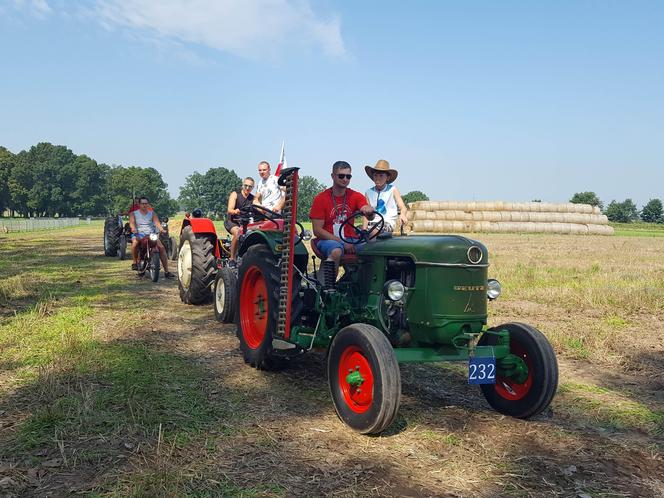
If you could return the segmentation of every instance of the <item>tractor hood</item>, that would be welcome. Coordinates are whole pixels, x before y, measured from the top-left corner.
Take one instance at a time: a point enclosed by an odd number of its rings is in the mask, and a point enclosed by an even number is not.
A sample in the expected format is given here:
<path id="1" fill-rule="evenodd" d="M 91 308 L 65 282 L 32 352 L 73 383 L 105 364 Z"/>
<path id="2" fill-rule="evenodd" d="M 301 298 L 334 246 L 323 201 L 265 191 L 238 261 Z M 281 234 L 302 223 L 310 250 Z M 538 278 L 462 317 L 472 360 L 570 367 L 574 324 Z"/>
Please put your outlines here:
<path id="1" fill-rule="evenodd" d="M 359 256 L 386 256 L 409 257 L 418 265 L 432 264 L 436 266 L 488 266 L 488 252 L 485 246 L 479 242 L 459 235 L 411 235 L 377 240 L 363 245 L 358 251 Z M 474 246 L 481 251 L 480 260 L 476 261 L 480 253 L 476 250 L 469 253 L 470 248 Z"/>

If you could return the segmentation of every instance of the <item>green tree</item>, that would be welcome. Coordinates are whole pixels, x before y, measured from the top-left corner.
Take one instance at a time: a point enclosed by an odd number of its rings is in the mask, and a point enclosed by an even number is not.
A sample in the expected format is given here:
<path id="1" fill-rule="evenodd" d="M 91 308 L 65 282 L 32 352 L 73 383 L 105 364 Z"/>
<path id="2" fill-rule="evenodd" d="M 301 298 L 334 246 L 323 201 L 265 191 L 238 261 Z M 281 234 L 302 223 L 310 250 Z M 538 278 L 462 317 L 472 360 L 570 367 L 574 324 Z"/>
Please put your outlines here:
<path id="1" fill-rule="evenodd" d="M 15 159 L 13 154 L 7 149 L 1 146 L 0 147 L 0 217 L 6 209 L 12 210 L 11 194 L 9 187 L 9 181 L 12 168 L 13 168 Z"/>
<path id="2" fill-rule="evenodd" d="M 204 206 L 203 210 L 214 217 L 223 218 L 227 211 L 228 200 L 231 192 L 241 187 L 242 180 L 234 171 L 221 167 L 211 168 L 204 175 L 205 192 L 204 197 Z"/>
<path id="3" fill-rule="evenodd" d="M 159 216 L 172 216 L 177 210 L 177 203 L 172 199 L 166 189 L 167 185 L 158 171 L 153 168 L 115 166 L 110 170 L 109 179 L 110 213 L 126 212 L 132 202 L 134 196 L 146 196 Z"/>
<path id="4" fill-rule="evenodd" d="M 416 190 L 417 191 L 411 191 L 402 196 L 404 203 L 407 204 L 414 202 L 423 201 L 428 201 L 429 197 L 424 193 L 420 191 Z"/>
<path id="5" fill-rule="evenodd" d="M 664 215 L 662 201 L 659 199 L 651 199 L 643 208 L 641 212 L 641 218 L 644 222 L 659 223 L 664 223 Z"/>
<path id="6" fill-rule="evenodd" d="M 205 205 L 205 177 L 196 171 L 187 177 L 184 184 L 180 189 L 180 193 L 178 198 L 181 208 L 189 212 L 196 208 L 201 208 L 202 210 L 207 211 L 207 207 Z"/>
<path id="7" fill-rule="evenodd" d="M 638 211 L 635 205 L 631 199 L 627 199 L 621 203 L 614 200 L 609 204 L 605 212 L 606 216 L 610 221 L 628 223 L 633 221 L 638 218 Z"/>
<path id="8" fill-rule="evenodd" d="M 298 221 L 309 221 L 309 213 L 314 197 L 327 188 L 327 187 L 312 176 L 304 176 L 299 179 L 298 188 L 297 217 Z"/>
<path id="9" fill-rule="evenodd" d="M 598 197 L 595 192 L 586 191 L 588 192 L 583 192 L 575 193 L 572 197 L 569 202 L 573 203 L 582 204 L 588 204 L 592 206 L 598 206 L 601 210 L 604 207 L 602 201 Z"/>
<path id="10" fill-rule="evenodd" d="M 72 193 L 71 191 L 72 210 L 75 215 L 88 216 L 100 216 L 105 214 L 110 203 L 110 198 L 108 185 L 111 168 L 105 164 L 98 164 L 97 162 L 85 155 L 80 155 L 76 157 L 73 166 L 75 175 Z"/>

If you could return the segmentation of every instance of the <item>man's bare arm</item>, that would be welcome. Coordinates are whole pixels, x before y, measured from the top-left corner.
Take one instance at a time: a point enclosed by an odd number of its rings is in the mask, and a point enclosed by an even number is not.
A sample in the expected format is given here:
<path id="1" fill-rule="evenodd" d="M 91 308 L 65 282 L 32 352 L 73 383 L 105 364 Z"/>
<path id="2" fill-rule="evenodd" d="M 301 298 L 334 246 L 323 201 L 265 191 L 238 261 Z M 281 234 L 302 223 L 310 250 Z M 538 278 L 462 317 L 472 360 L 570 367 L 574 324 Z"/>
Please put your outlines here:
<path id="1" fill-rule="evenodd" d="M 325 240 L 335 240 L 340 241 L 340 239 L 329 232 L 323 228 L 324 224 L 324 219 L 311 219 L 313 231 L 314 236 L 320 239 Z"/>

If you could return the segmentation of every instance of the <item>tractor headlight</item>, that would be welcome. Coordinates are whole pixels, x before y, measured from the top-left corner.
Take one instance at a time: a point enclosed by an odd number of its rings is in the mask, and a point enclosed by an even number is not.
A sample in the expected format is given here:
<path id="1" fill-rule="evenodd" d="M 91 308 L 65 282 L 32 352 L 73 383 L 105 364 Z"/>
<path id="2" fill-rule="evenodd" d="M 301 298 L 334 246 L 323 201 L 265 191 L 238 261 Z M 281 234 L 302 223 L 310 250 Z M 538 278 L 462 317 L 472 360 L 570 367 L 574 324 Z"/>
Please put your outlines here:
<path id="1" fill-rule="evenodd" d="M 499 281 L 494 279 L 488 279 L 487 284 L 487 296 L 489 300 L 494 300 L 500 296 L 501 292 L 501 285 Z"/>
<path id="2" fill-rule="evenodd" d="M 400 281 L 396 280 L 391 280 L 385 283 L 384 289 L 384 293 L 386 297 L 393 301 L 398 301 L 402 299 L 405 293 L 405 287 Z"/>
<path id="3" fill-rule="evenodd" d="M 156 233 L 153 233 L 149 235 L 149 239 L 152 241 L 157 241 L 159 237 L 158 236 Z"/>

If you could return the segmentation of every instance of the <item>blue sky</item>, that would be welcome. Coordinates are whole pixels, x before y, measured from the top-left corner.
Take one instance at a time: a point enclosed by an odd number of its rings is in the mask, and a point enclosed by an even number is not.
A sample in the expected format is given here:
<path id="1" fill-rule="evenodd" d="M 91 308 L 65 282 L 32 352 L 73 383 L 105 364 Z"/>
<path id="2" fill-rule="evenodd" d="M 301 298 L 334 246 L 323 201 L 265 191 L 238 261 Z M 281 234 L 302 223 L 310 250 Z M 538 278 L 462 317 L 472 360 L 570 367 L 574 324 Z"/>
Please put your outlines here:
<path id="1" fill-rule="evenodd" d="M 289 164 L 329 184 L 330 165 L 341 158 L 350 162 L 356 171 L 351 186 L 362 191 L 370 185 L 362 167 L 384 157 L 400 172 L 397 184 L 402 192 L 418 189 L 437 200 L 567 201 L 574 192 L 594 190 L 605 203 L 630 197 L 640 206 L 652 198 L 664 198 L 664 1 L 423 1 L 419 2 L 296 0 L 0 0 L 0 144 L 16 152 L 42 141 L 66 145 L 103 163 L 157 167 L 175 197 L 188 174 L 220 165 L 254 177 L 260 159 L 276 163 L 283 138 Z"/>

